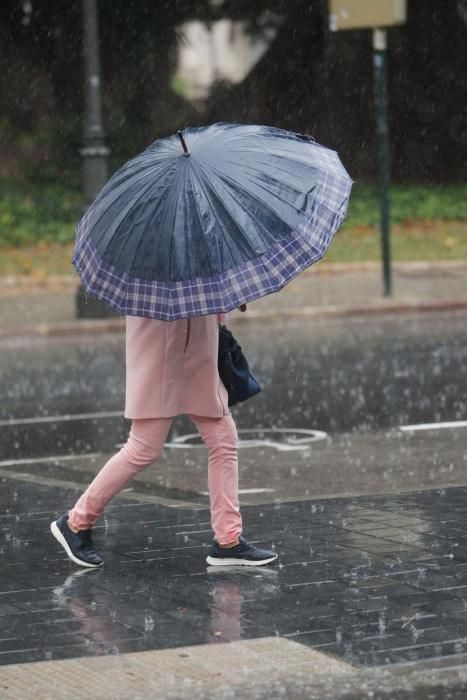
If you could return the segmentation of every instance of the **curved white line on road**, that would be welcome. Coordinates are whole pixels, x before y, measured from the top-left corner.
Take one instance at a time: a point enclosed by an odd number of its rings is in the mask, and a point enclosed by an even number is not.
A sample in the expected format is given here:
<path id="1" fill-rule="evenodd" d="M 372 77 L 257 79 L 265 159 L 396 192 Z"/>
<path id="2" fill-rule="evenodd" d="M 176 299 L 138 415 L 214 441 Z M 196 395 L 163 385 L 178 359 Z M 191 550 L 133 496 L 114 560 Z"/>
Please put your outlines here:
<path id="1" fill-rule="evenodd" d="M 238 430 L 239 437 L 238 448 L 265 447 L 269 447 L 281 451 L 291 451 L 304 450 L 310 444 L 327 438 L 327 432 L 316 430 L 285 428 L 278 428 L 276 429 L 242 429 Z M 198 433 L 192 433 L 176 437 L 172 441 L 165 444 L 165 447 L 180 449 L 195 449 L 204 447 L 203 442 L 189 443 L 189 440 L 196 439 L 200 437 Z M 242 439 L 241 434 L 277 435 L 278 433 L 286 435 L 289 435 L 284 442 L 265 437 L 258 437 L 250 439 Z M 298 434 L 303 435 L 303 437 L 294 437 Z"/>
<path id="2" fill-rule="evenodd" d="M 400 426 L 399 429 L 404 432 L 411 432 L 429 430 L 451 429 L 462 428 L 467 427 L 467 421 L 449 421 L 447 422 L 429 423 L 423 424 L 419 424 Z"/>

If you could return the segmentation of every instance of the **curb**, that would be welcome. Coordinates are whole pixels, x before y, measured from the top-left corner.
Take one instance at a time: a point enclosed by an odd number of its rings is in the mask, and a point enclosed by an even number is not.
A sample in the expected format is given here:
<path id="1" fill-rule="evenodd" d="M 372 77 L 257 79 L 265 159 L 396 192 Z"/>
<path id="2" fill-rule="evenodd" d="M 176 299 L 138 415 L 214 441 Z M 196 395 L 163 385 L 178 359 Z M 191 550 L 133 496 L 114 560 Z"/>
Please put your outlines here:
<path id="1" fill-rule="evenodd" d="M 430 272 L 434 271 L 447 272 L 454 270 L 467 270 L 467 262 L 464 260 L 453 260 L 435 261 L 414 260 L 410 261 L 393 261 L 391 264 L 393 270 L 397 272 Z M 302 275 L 313 271 L 315 274 L 320 272 L 327 273 L 338 273 L 368 271 L 373 272 L 380 272 L 382 268 L 381 261 L 330 262 L 329 262 L 324 260 L 311 266 L 300 273 Z"/>
<path id="2" fill-rule="evenodd" d="M 352 316 L 402 314 L 415 312 L 419 313 L 463 310 L 467 308 L 467 298 L 455 299 L 424 301 L 383 301 L 376 304 L 330 305 L 319 307 L 308 307 L 292 308 L 285 312 L 270 312 L 248 311 L 248 315 L 251 320 L 262 320 L 300 318 L 308 318 L 312 319 L 340 317 L 344 318 Z M 248 321 L 246 314 L 234 320 Z"/>
<path id="3" fill-rule="evenodd" d="M 79 276 L 75 273 L 69 274 L 52 274 L 40 279 L 33 278 L 29 275 L 11 274 L 0 277 L 0 297 L 36 294 L 47 294 L 60 291 L 76 292 L 80 283 Z M 329 262 L 324 259 L 300 272 L 300 277 L 321 277 L 364 272 L 369 273 L 381 273 L 381 261 Z M 467 260 L 419 261 L 400 261 L 392 262 L 393 271 L 404 276 L 413 274 L 422 275 L 426 273 L 450 274 L 456 271 L 467 272 Z"/>
<path id="4" fill-rule="evenodd" d="M 467 298 L 457 299 L 435 300 L 421 302 L 408 300 L 396 302 L 391 301 L 362 305 L 333 305 L 318 307 L 293 307 L 286 310 L 276 311 L 260 311 L 248 310 L 246 314 L 238 314 L 229 321 L 235 325 L 252 322 L 264 322 L 295 319 L 310 319 L 343 318 L 363 316 L 387 316 L 393 314 L 400 315 L 413 313 L 448 312 L 463 310 L 467 310 Z M 0 329 L 0 339 L 24 337 L 39 337 L 48 338 L 81 335 L 100 335 L 112 333 L 123 333 L 125 326 L 125 318 L 112 319 L 78 320 L 69 323 L 49 324 L 36 324 Z"/>

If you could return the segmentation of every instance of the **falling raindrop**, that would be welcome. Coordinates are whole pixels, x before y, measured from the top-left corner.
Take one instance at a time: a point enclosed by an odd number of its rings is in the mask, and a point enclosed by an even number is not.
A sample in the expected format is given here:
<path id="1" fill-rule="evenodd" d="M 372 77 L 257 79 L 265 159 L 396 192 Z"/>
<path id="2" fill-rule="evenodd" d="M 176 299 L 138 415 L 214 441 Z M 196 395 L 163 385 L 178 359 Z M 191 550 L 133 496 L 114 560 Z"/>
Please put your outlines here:
<path id="1" fill-rule="evenodd" d="M 150 612 L 147 611 L 145 614 L 144 621 L 144 631 L 147 632 L 152 631 L 154 628 L 154 620 Z"/>

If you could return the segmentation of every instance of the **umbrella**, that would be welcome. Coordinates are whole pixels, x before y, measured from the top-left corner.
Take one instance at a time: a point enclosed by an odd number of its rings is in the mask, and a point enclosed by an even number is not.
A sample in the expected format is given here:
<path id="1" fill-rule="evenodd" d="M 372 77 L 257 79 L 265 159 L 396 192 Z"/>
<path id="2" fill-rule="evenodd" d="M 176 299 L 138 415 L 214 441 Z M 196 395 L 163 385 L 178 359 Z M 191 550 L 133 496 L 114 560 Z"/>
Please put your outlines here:
<path id="1" fill-rule="evenodd" d="M 172 136 L 154 141 L 144 152 L 127 162 L 110 178 L 78 224 L 73 261 L 86 290 L 121 314 L 171 320 L 228 311 L 278 290 L 324 255 L 345 215 L 352 182 L 335 152 L 315 143 L 311 138 L 273 127 L 219 123 L 207 127 L 189 128 Z"/>

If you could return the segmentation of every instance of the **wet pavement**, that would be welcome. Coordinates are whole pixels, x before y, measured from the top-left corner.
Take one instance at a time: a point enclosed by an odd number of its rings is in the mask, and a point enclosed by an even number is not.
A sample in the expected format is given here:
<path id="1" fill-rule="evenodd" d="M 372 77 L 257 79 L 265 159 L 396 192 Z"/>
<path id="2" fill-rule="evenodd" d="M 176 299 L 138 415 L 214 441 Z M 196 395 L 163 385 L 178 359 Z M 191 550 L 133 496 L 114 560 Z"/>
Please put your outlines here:
<path id="1" fill-rule="evenodd" d="M 262 394 L 235 412 L 240 428 L 260 423 L 265 427 L 315 427 L 325 431 L 366 430 L 398 426 L 407 423 L 464 419 L 467 411 L 465 384 L 467 377 L 467 310 L 452 313 L 396 316 L 383 318 L 365 317 L 328 320 L 297 320 L 241 324 L 235 316 L 230 325 L 242 342 L 255 372 L 266 388 Z M 109 411 L 122 412 L 124 385 L 123 333 L 104 336 L 81 335 L 78 328 L 74 337 L 43 339 L 22 337 L 1 339 L 0 382 L 4 390 L 4 400 L 0 406 L 0 420 L 19 418 Z"/>
<path id="2" fill-rule="evenodd" d="M 11 339 L 1 341 L 0 382 L 4 390 L 0 422 L 0 512 L 2 571 L 0 577 L 1 665 L 132 654 L 142 652 L 192 648 L 280 640 L 292 660 L 295 648 L 318 654 L 320 666 L 336 661 L 345 673 L 405 673 L 445 665 L 461 669 L 467 657 L 467 427 L 462 426 L 467 417 L 467 316 L 466 312 L 374 320 L 291 322 L 259 327 L 241 326 L 241 341 L 266 391 L 234 412 L 240 430 L 241 499 L 246 535 L 254 542 L 277 549 L 281 563 L 264 569 L 220 571 L 206 566 L 204 557 L 211 538 L 206 492 L 206 455 L 186 417 L 175 420 L 164 456 L 115 500 L 96 528 L 95 543 L 106 564 L 98 571 L 76 570 L 49 534 L 49 521 L 73 504 L 80 490 L 126 435 L 129 424 L 121 418 L 123 398 L 122 335 L 45 340 Z M 458 685 L 418 697 L 463 697 Z M 368 695 L 352 694 L 351 681 L 346 697 L 377 697 L 368 676 Z M 328 697 L 340 698 L 335 686 Z M 454 427 L 439 425 L 447 421 L 459 423 Z"/>
<path id="3" fill-rule="evenodd" d="M 467 405 L 467 312 L 377 319 L 322 320 L 241 326 L 235 329 L 265 390 L 257 398 L 233 410 L 240 432 L 241 477 L 242 503 L 254 503 L 308 497 L 402 492 L 418 488 L 467 485 L 465 452 Z M 0 469 L 17 469 L 19 465 L 28 473 L 84 484 L 126 437 L 129 423 L 122 419 L 124 370 L 122 334 L 96 337 L 86 336 L 61 339 L 4 339 L 1 344 L 0 383 L 4 388 L 4 400 L 0 406 Z M 175 419 L 167 448 L 157 467 L 141 473 L 131 488 L 163 497 L 206 503 L 206 453 L 195 436 L 184 441 L 195 429 L 185 416 Z M 447 421 L 460 423 L 458 428 L 443 428 Z M 439 424 L 426 431 L 426 424 Z"/>
<path id="4" fill-rule="evenodd" d="M 220 570 L 205 565 L 205 554 L 211 538 L 208 510 L 175 509 L 128 500 L 112 506 L 96 530 L 95 543 L 105 560 L 104 568 L 86 572 L 72 565 L 49 535 L 48 527 L 59 505 L 69 502 L 70 492 L 41 485 L 2 480 L 2 500 L 11 506 L 2 508 L 2 578 L 1 589 L 2 633 L 0 663 L 6 663 L 176 647 L 279 635 L 331 653 L 352 664 L 377 665 L 467 653 L 467 532 L 465 518 L 467 488 L 420 492 L 394 497 L 366 497 L 276 504 L 244 508 L 245 531 L 253 542 L 273 545 L 280 556 L 280 565 L 261 569 Z"/>
<path id="5" fill-rule="evenodd" d="M 2 548 L 0 664 L 100 656 L 276 637 L 293 641 L 356 668 L 399 667 L 429 660 L 432 665 L 447 657 L 452 665 L 465 661 L 467 649 L 467 531 L 465 524 L 466 488 L 414 492 L 401 496 L 301 501 L 244 508 L 245 530 L 254 543 L 273 545 L 280 555 L 280 564 L 259 570 L 222 570 L 206 566 L 204 556 L 211 537 L 208 510 L 177 509 L 129 500 L 112 504 L 96 531 L 95 544 L 106 560 L 102 569 L 87 571 L 74 568 L 48 533 L 49 522 L 57 513 L 57 504 L 68 503 L 71 491 L 12 479 L 2 479 Z"/>

